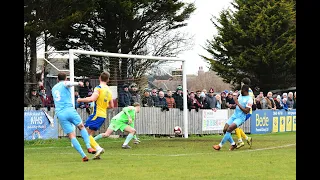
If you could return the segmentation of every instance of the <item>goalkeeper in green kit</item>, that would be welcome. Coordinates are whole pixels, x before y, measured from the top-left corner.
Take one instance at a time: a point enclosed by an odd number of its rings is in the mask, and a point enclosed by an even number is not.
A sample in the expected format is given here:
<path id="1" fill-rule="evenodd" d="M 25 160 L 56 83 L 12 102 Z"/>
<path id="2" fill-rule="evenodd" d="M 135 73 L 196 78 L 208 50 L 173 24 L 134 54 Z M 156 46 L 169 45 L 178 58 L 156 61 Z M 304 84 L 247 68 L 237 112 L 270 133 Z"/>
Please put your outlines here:
<path id="1" fill-rule="evenodd" d="M 111 119 L 110 124 L 105 133 L 102 133 L 94 137 L 96 138 L 93 139 L 97 140 L 101 138 L 108 137 L 115 131 L 117 131 L 119 128 L 122 132 L 125 131 L 129 133 L 124 142 L 122 146 L 123 149 L 129 149 L 131 148 L 128 144 L 134 136 L 136 132 L 136 130 L 134 128 L 134 124 L 136 113 L 139 113 L 140 109 L 140 104 L 136 102 L 132 106 L 124 107 L 121 112 L 120 112 Z"/>

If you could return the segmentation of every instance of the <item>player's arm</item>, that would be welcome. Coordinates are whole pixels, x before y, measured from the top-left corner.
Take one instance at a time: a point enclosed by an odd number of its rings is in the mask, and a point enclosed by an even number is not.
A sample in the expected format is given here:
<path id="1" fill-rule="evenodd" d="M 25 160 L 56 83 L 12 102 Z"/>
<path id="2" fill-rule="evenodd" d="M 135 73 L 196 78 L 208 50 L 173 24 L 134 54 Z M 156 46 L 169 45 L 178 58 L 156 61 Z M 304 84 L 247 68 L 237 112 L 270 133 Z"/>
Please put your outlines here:
<path id="1" fill-rule="evenodd" d="M 253 100 L 250 98 L 246 104 L 246 106 L 244 107 L 241 106 L 237 100 L 236 103 L 241 110 L 246 114 L 248 114 L 249 113 L 251 108 L 252 108 Z"/>
<path id="2" fill-rule="evenodd" d="M 74 86 L 79 86 L 83 87 L 83 82 L 78 82 L 64 81 L 64 83 L 63 83 L 65 87 L 69 87 L 67 88 Z"/>
<path id="3" fill-rule="evenodd" d="M 107 94 L 107 98 L 109 102 L 108 103 L 108 109 L 110 109 L 114 108 L 114 101 L 113 103 L 112 93 L 110 92 L 108 93 Z"/>
<path id="4" fill-rule="evenodd" d="M 114 104 L 113 99 L 110 101 L 109 102 L 108 109 L 110 109 L 114 108 Z"/>
<path id="5" fill-rule="evenodd" d="M 132 118 L 129 113 L 129 111 L 132 111 L 134 107 L 132 106 L 127 106 L 129 107 L 125 107 L 121 110 L 127 115 L 128 119 L 129 122 L 127 123 L 130 125 L 132 122 Z"/>
<path id="6" fill-rule="evenodd" d="M 98 88 L 95 88 L 93 93 L 90 97 L 82 98 L 78 98 L 77 101 L 78 103 L 82 102 L 86 103 L 87 102 L 93 102 L 97 100 L 99 96 L 100 92 Z"/>

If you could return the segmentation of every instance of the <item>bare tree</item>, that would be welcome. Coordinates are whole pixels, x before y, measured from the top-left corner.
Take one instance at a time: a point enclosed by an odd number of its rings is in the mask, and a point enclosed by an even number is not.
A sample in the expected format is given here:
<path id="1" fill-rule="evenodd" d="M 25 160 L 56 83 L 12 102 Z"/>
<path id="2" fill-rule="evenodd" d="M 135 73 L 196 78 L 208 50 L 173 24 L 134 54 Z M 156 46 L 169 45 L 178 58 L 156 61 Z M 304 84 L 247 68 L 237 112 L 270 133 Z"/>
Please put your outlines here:
<path id="1" fill-rule="evenodd" d="M 145 54 L 154 56 L 171 57 L 175 57 L 180 53 L 192 49 L 194 45 L 194 36 L 183 32 L 178 30 L 167 31 L 163 30 L 155 34 L 150 37 L 147 44 L 138 54 Z M 170 61 L 144 60 L 143 59 L 131 59 L 132 63 L 129 63 L 129 70 L 130 68 L 134 77 L 139 77 L 145 74 L 149 71 L 153 71 L 153 73 L 157 73 L 154 71 L 159 71 L 158 73 L 163 73 L 158 67 L 164 64 L 168 65 L 174 62 Z"/>
<path id="2" fill-rule="evenodd" d="M 205 89 L 208 91 L 211 87 L 213 87 L 215 92 L 220 92 L 224 90 L 231 90 L 232 88 L 231 84 L 225 83 L 222 79 L 222 78 L 217 75 L 216 72 L 210 71 L 209 71 L 202 74 L 200 74 L 197 76 L 187 78 L 187 84 L 189 91 L 193 91 Z"/>
<path id="3" fill-rule="evenodd" d="M 182 52 L 192 49 L 194 45 L 194 35 L 190 35 L 189 33 L 181 32 L 183 31 L 176 29 L 178 30 L 167 31 L 163 30 L 153 35 L 152 36 L 149 40 L 146 47 L 148 51 L 147 54 L 149 54 L 155 56 L 166 56 L 170 57 L 175 56 L 181 53 Z"/>

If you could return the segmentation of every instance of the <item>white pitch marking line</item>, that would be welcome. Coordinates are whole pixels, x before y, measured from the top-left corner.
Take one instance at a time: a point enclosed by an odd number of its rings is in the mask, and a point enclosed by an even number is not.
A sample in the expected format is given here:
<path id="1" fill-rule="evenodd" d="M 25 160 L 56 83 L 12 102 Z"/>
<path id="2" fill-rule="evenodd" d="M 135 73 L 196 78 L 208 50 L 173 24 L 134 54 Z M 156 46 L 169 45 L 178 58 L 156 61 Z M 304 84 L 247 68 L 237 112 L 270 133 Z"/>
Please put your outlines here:
<path id="1" fill-rule="evenodd" d="M 169 154 L 165 155 L 153 154 L 127 154 L 129 155 L 136 156 L 140 156 L 138 155 L 143 156 L 185 156 L 198 155 L 213 154 L 211 153 L 192 153 L 188 154 Z M 287 147 L 294 146 L 297 144 L 287 144 L 287 145 L 272 147 L 256 149 L 252 149 L 241 151 L 233 151 L 236 152 L 249 152 L 258 151 L 274 149 L 284 148 Z"/>
<path id="2" fill-rule="evenodd" d="M 213 154 L 211 153 L 191 153 L 189 154 L 157 154 L 121 154 L 121 155 L 138 156 L 163 156 L 174 157 L 185 156 L 200 155 Z M 274 149 L 284 148 L 287 147 L 294 146 L 297 144 L 287 144 L 287 145 L 271 147 L 255 149 L 250 149 L 242 151 L 233 151 L 236 152 L 247 152 L 260 151 Z M 42 149 L 40 148 L 25 148 L 28 149 Z M 57 153 L 60 154 L 74 154 L 72 153 Z M 55 147 L 44 147 L 47 148 L 57 148 Z M 117 155 L 113 153 L 111 153 L 114 155 Z"/>
<path id="3" fill-rule="evenodd" d="M 295 144 L 287 144 L 287 145 L 272 147 L 265 148 L 255 149 L 250 149 L 245 151 L 259 151 L 264 150 L 275 149 L 288 147 L 297 145 Z"/>
<path id="4" fill-rule="evenodd" d="M 209 155 L 213 153 L 198 153 L 182 154 L 116 154 L 112 153 L 112 155 L 120 155 L 137 156 L 152 156 L 173 157 L 185 156 L 202 155 Z M 264 148 L 254 149 L 250 149 L 242 151 L 233 151 L 238 153 L 243 152 L 247 152 L 260 151 L 274 149 L 284 148 L 287 147 L 294 146 L 297 144 L 286 144 L 288 145 L 279 146 Z M 72 153 L 57 153 L 60 154 L 74 154 Z M 51 152 L 50 154 L 52 154 Z"/>

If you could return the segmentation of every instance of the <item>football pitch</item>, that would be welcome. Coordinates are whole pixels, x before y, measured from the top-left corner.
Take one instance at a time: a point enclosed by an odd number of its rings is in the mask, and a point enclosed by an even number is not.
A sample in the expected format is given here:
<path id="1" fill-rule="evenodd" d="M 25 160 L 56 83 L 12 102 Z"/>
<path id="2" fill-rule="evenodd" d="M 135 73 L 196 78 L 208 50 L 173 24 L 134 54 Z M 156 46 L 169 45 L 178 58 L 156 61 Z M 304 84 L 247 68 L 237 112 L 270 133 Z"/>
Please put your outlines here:
<path id="1" fill-rule="evenodd" d="M 100 160 L 90 160 L 87 162 L 82 162 L 82 158 L 71 145 L 69 140 L 66 138 L 51 140 L 45 140 L 25 141 L 24 150 L 24 179 L 29 180 L 49 180 L 53 179 L 64 180 L 83 180 L 87 179 L 96 180 L 122 180 L 126 179 L 143 180 L 177 180 L 181 179 L 186 180 L 238 179 L 249 180 L 257 180 L 272 179 L 287 180 L 296 179 L 296 132 L 279 133 L 258 135 L 250 135 L 253 139 L 253 145 L 251 150 L 247 144 L 242 148 L 229 151 L 229 142 L 226 143 L 220 151 L 213 150 L 212 145 L 219 143 L 223 136 L 216 135 L 199 136 L 189 136 L 189 138 L 178 138 L 139 136 L 141 143 L 137 145 L 131 141 L 129 144 L 133 149 L 124 149 L 120 148 L 125 138 L 114 139 L 108 138 L 101 139 L 97 141 L 105 150 Z M 83 140 L 78 138 L 82 146 Z M 237 137 L 233 134 L 234 141 Z M 94 157 L 90 153 L 89 158 Z"/>

